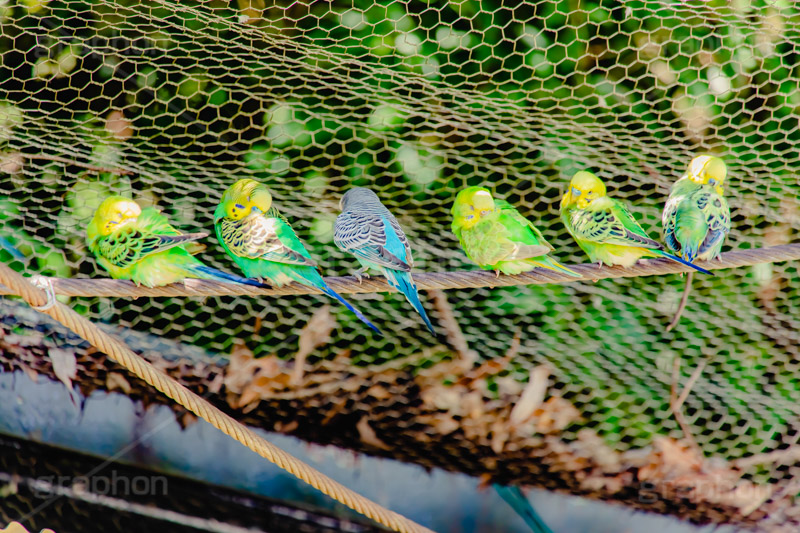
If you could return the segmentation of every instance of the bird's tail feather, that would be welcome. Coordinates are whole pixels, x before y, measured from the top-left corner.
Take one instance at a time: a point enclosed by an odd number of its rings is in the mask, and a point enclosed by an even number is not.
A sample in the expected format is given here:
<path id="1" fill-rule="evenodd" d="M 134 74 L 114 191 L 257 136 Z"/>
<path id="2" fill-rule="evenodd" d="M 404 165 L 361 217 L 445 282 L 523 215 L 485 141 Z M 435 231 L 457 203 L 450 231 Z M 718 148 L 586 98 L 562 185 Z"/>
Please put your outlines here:
<path id="1" fill-rule="evenodd" d="M 415 309 L 423 320 L 430 333 L 434 335 L 436 334 L 433 326 L 427 314 L 420 301 L 417 288 L 409 272 L 393 271 L 391 276 L 387 275 L 387 281 L 398 290 L 403 293 L 406 298 Z"/>
<path id="2" fill-rule="evenodd" d="M 504 486 L 497 484 L 492 484 L 496 491 L 514 510 L 526 523 L 534 533 L 553 533 L 551 530 L 534 509 L 519 487 L 513 486 Z"/>
<path id="3" fill-rule="evenodd" d="M 374 331 L 380 335 L 382 335 L 381 331 L 373 324 L 357 309 L 345 299 L 322 282 L 322 286 L 317 287 L 327 295 L 337 300 L 349 310 L 358 318 L 367 325 Z"/>
<path id="4" fill-rule="evenodd" d="M 663 256 L 677 262 L 690 267 L 702 273 L 710 275 L 715 275 L 713 273 L 694 264 L 681 258 L 662 250 L 657 250 L 657 253 L 659 253 Z"/>
<path id="5" fill-rule="evenodd" d="M 200 278 L 226 282 L 232 282 L 263 288 L 271 288 L 271 286 L 267 284 L 259 282 L 258 280 L 246 278 L 219 270 L 205 265 L 193 265 L 188 268 Z"/>
<path id="6" fill-rule="evenodd" d="M 0 248 L 2 248 L 9 252 L 14 258 L 21 260 L 25 258 L 24 254 L 23 254 L 6 239 L 0 235 Z"/>
<path id="7" fill-rule="evenodd" d="M 528 260 L 537 266 L 560 273 L 569 275 L 575 277 L 583 277 L 582 275 L 564 266 L 554 259 L 548 256 L 543 256 L 543 258 L 532 258 Z"/>

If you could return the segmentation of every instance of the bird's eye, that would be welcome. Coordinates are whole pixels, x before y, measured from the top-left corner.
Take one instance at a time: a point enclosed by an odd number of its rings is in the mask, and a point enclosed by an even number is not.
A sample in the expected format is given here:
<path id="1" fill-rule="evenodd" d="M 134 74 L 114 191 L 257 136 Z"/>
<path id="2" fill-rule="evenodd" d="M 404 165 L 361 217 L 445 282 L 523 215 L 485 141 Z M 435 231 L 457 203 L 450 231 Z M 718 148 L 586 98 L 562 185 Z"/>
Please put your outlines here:
<path id="1" fill-rule="evenodd" d="M 486 210 L 482 210 L 480 213 L 481 216 L 484 216 L 490 211 Z"/>

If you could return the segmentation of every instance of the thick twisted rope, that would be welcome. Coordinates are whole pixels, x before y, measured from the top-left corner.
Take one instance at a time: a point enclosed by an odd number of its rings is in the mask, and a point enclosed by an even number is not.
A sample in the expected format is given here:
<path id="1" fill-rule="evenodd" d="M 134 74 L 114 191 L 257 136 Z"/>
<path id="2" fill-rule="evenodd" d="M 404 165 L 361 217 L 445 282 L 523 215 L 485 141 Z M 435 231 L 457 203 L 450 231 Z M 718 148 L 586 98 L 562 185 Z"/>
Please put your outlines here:
<path id="1" fill-rule="evenodd" d="M 278 296 L 321 293 L 318 289 L 294 283 L 279 288 L 265 289 L 239 284 L 191 279 L 184 283 L 155 288 L 137 287 L 128 280 L 99 279 L 73 279 L 51 278 L 52 284 L 56 294 L 67 296 L 106 297 L 212 296 L 233 295 L 258 296 Z M 420 289 L 437 290 L 574 282 L 582 279 L 538 268 L 533 271 L 512 276 L 502 275 L 498 277 L 492 272 L 478 270 L 470 271 L 414 272 L 414 279 Z M 743 267 L 763 263 L 787 261 L 800 259 L 800 242 L 770 247 L 738 250 L 725 253 L 717 260 L 696 263 L 709 270 Z M 667 259 L 651 259 L 641 261 L 629 268 L 598 266 L 594 264 L 567 265 L 573 270 L 582 275 L 584 280 L 662 275 L 694 271 L 690 268 Z M 327 284 L 338 293 L 366 293 L 395 291 L 382 277 L 366 278 L 360 283 L 354 276 L 324 278 Z M 18 294 L 14 290 L 0 285 L 0 294 Z"/>
<path id="2" fill-rule="evenodd" d="M 398 532 L 421 533 L 432 533 L 430 530 L 411 521 L 399 514 L 389 510 L 347 488 L 285 452 L 191 391 L 133 352 L 122 342 L 108 334 L 67 306 L 57 301 L 51 305 L 55 298 L 49 298 L 45 292 L 35 287 L 28 280 L 0 262 L 0 281 L 15 294 L 20 296 L 32 306 L 51 316 L 80 336 L 132 373 L 202 419 L 206 420 L 219 430 L 232 437 L 271 462 L 352 509 Z"/>

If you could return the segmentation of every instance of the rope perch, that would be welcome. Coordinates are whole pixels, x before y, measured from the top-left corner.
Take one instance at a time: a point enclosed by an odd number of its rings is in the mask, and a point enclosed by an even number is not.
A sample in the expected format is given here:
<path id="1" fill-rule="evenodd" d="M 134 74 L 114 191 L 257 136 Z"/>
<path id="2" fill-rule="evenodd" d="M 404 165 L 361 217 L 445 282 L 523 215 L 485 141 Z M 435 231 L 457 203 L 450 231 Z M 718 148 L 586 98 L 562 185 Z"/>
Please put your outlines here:
<path id="1" fill-rule="evenodd" d="M 387 509 L 347 488 L 285 452 L 188 389 L 132 351 L 121 341 L 108 334 L 67 306 L 59 302 L 49 293 L 37 288 L 27 279 L 4 264 L 0 263 L 0 281 L 15 294 L 21 296 L 28 304 L 53 318 L 83 338 L 129 371 L 191 412 L 268 460 L 319 490 L 352 509 L 398 532 L 419 533 L 433 533 L 432 531 L 394 512 Z"/>
<path id="2" fill-rule="evenodd" d="M 216 296 L 233 295 L 256 296 L 279 296 L 309 294 L 319 294 L 320 290 L 294 283 L 280 288 L 266 289 L 237 284 L 195 279 L 189 280 L 185 283 L 153 288 L 137 287 L 128 280 L 51 278 L 55 294 L 73 297 L 115 297 L 130 298 L 143 297 Z M 582 280 L 541 268 L 530 272 L 512 276 L 502 275 L 498 277 L 492 272 L 479 270 L 468 271 L 414 272 L 414 279 L 419 289 L 436 290 L 575 282 Z M 567 265 L 573 270 L 583 275 L 583 280 L 591 280 L 671 274 L 694 271 L 688 267 L 667 259 L 650 259 L 641 261 L 630 268 L 599 266 L 595 264 Z M 720 259 L 696 263 L 706 269 L 713 270 L 743 267 L 763 263 L 787 261 L 800 259 L 800 243 L 761 248 L 736 250 L 724 253 Z M 359 293 L 394 292 L 381 275 L 366 279 L 361 283 L 353 276 L 326 277 L 325 281 L 332 289 L 340 293 Z M 7 287 L 0 285 L 0 295 L 18 294 Z"/>

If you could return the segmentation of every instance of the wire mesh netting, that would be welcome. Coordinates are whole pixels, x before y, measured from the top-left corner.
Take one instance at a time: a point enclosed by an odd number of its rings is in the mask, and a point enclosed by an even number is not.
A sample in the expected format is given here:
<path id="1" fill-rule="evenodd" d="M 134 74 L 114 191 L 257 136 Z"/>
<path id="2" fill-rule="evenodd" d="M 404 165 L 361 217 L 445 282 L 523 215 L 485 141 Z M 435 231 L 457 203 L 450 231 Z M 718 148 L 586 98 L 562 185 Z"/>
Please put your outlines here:
<path id="1" fill-rule="evenodd" d="M 266 184 L 326 275 L 345 275 L 359 266 L 333 245 L 333 224 L 341 195 L 351 186 L 370 186 L 399 220 L 412 242 L 416 269 L 426 271 L 474 269 L 450 231 L 450 207 L 458 189 L 480 184 L 519 207 L 543 232 L 565 264 L 588 261 L 558 220 L 558 202 L 575 170 L 591 169 L 607 181 L 611 195 L 625 200 L 650 235 L 660 234 L 660 216 L 670 185 L 682 175 L 693 154 L 707 152 L 722 156 L 730 168 L 726 191 L 734 223 L 724 250 L 766 247 L 798 240 L 798 139 L 800 9 L 787 1 L 627 2 L 561 0 L 518 3 L 465 0 L 459 3 L 336 1 L 201 3 L 24 1 L 0 6 L 2 69 L 0 73 L 0 217 L 5 235 L 28 257 L 20 262 L 26 272 L 63 277 L 106 277 L 84 246 L 85 226 L 102 199 L 112 193 L 130 195 L 143 205 L 157 205 L 181 230 L 213 232 L 213 211 L 223 191 L 236 179 L 249 176 Z M 686 418 L 704 454 L 730 460 L 789 447 L 797 443 L 800 282 L 795 262 L 719 271 L 714 277 L 697 277 L 682 321 L 672 333 L 663 332 L 679 301 L 684 279 L 675 275 L 575 283 L 449 291 L 440 305 L 421 295 L 435 325 L 448 332 L 456 326 L 442 315 L 450 309 L 469 349 L 485 360 L 505 359 L 504 367 L 481 382 L 486 396 L 513 405 L 535 365 L 547 364 L 551 374 L 548 395 L 564 399 L 579 410 L 557 433 L 567 443 L 589 428 L 616 452 L 649 446 L 660 436 L 683 437 L 668 406 L 673 362 L 678 357 L 682 383 L 703 360 L 708 363 L 684 405 Z M 69 304 L 91 319 L 143 331 L 226 355 L 242 342 L 256 356 L 290 358 L 322 297 L 290 296 L 275 299 L 238 297 L 125 299 L 75 298 Z M 400 294 L 353 295 L 352 299 L 386 334 L 376 337 L 342 307 L 332 309 L 338 324 L 331 340 L 312 353 L 311 364 L 347 353 L 352 366 L 389 365 L 417 354 L 422 366 L 448 358 L 453 344 L 429 335 Z M 792 480 L 796 466 L 769 463 L 747 472 L 758 483 Z M 201 259 L 223 270 L 236 270 L 211 237 Z"/>

